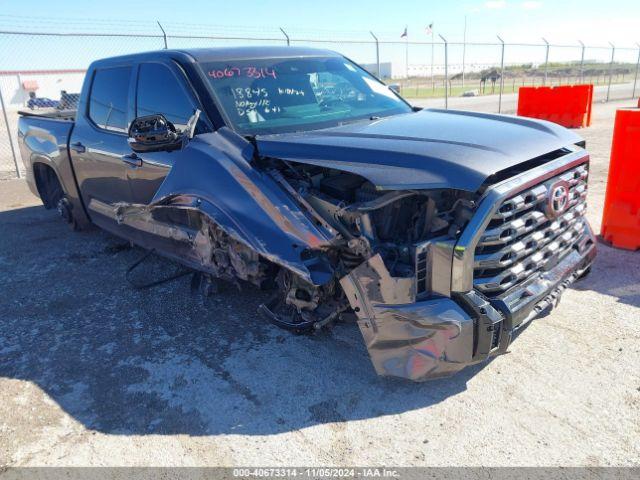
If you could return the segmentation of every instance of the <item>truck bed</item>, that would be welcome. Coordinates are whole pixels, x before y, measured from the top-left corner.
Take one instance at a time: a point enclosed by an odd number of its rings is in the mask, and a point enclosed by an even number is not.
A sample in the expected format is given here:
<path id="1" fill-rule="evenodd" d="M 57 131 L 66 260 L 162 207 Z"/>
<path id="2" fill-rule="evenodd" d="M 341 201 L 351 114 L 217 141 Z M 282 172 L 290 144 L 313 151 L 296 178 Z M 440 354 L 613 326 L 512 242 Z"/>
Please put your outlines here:
<path id="1" fill-rule="evenodd" d="M 46 108 L 48 109 L 30 110 L 22 110 L 18 112 L 20 116 L 27 117 L 31 117 L 46 118 L 62 120 L 71 121 L 75 120 L 76 113 L 75 109 L 60 110 L 53 108 Z"/>

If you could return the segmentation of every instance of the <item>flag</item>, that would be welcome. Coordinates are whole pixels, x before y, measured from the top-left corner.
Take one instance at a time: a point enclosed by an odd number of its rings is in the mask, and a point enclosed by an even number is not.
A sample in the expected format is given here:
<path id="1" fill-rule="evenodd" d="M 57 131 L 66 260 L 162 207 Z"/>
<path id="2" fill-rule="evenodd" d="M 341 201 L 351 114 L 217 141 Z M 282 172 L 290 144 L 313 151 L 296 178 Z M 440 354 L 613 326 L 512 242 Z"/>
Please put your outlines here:
<path id="1" fill-rule="evenodd" d="M 427 35 L 433 35 L 433 22 L 427 26 L 425 30 Z"/>
<path id="2" fill-rule="evenodd" d="M 404 31 L 400 37 L 401 38 L 409 37 L 408 36 L 407 27 L 405 27 Z"/>

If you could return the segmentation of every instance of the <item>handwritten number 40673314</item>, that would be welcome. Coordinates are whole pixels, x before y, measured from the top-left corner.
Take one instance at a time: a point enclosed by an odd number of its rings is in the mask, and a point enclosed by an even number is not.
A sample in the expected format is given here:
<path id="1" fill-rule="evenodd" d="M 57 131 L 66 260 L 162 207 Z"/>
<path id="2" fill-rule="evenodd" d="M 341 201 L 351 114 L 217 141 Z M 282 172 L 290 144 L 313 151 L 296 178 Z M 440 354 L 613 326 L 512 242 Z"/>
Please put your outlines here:
<path id="1" fill-rule="evenodd" d="M 237 77 L 245 77 L 257 79 L 267 78 L 270 77 L 276 79 L 277 75 L 274 69 L 266 67 L 258 67 L 250 66 L 248 67 L 228 67 L 224 69 L 211 70 L 207 73 L 211 78 L 218 79 Z"/>

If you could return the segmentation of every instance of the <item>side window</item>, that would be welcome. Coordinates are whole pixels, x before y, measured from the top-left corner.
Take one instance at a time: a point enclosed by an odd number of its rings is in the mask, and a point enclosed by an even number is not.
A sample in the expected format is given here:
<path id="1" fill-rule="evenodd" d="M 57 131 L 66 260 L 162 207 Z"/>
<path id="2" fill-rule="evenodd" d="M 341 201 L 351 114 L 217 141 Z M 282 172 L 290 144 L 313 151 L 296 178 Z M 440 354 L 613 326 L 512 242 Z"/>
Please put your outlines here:
<path id="1" fill-rule="evenodd" d="M 126 132 L 127 124 L 127 118 L 128 96 L 131 67 L 113 67 L 115 68 L 96 69 L 91 89 L 89 105 L 89 117 L 94 123 L 103 129 L 120 132 Z"/>
<path id="2" fill-rule="evenodd" d="M 196 108 L 185 88 L 167 66 L 157 63 L 140 64 L 137 88 L 137 97 L 136 106 L 137 116 L 143 116 L 155 114 L 162 114 L 179 130 L 183 130 Z"/>

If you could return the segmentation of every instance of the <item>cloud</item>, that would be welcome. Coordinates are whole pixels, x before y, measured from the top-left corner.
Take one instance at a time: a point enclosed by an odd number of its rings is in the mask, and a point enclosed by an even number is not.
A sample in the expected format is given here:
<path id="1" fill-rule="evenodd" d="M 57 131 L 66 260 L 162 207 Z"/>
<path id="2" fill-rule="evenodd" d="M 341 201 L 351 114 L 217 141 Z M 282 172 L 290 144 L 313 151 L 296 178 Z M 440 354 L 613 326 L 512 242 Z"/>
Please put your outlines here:
<path id="1" fill-rule="evenodd" d="M 531 10 L 540 8 L 542 6 L 542 2 L 534 0 L 528 0 L 530 1 L 525 1 L 521 3 L 521 7 L 526 10 Z"/>
<path id="2" fill-rule="evenodd" d="M 507 4 L 505 0 L 490 0 L 485 2 L 484 6 L 488 9 L 500 9 L 506 7 Z"/>

